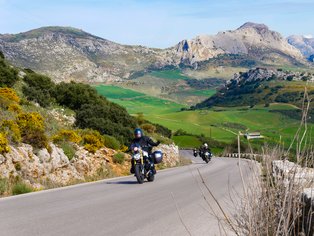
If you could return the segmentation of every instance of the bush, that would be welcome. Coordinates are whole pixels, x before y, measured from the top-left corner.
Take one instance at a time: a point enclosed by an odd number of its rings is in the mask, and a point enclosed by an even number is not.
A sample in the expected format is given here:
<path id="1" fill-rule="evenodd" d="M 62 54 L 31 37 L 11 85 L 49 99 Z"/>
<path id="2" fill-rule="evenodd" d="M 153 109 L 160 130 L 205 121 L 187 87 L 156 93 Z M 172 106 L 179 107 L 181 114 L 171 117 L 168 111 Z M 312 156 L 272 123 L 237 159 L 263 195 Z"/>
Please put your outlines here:
<path id="1" fill-rule="evenodd" d="M 125 154 L 120 152 L 115 154 L 114 154 L 113 158 L 113 162 L 117 164 L 123 164 L 125 160 Z"/>
<path id="2" fill-rule="evenodd" d="M 32 145 L 33 147 L 40 148 L 47 148 L 48 146 L 48 139 L 45 134 L 44 129 L 44 119 L 39 113 L 33 112 L 30 113 L 22 113 L 17 116 L 17 123 L 21 132 L 22 140 L 25 143 Z"/>
<path id="3" fill-rule="evenodd" d="M 53 141 L 56 143 L 60 143 L 62 142 L 69 141 L 67 142 L 77 143 L 77 144 L 81 142 L 82 138 L 81 137 L 76 131 L 72 130 L 68 130 L 62 129 L 53 137 Z"/>
<path id="4" fill-rule="evenodd" d="M 0 124 L 0 131 L 7 134 L 6 136 L 9 142 L 18 143 L 21 141 L 21 135 L 20 130 L 16 122 L 12 120 L 5 120 L 1 123 Z"/>
<path id="5" fill-rule="evenodd" d="M 8 141 L 5 134 L 4 133 L 0 133 L 0 152 L 1 154 L 6 153 L 10 151 L 10 147 L 9 146 Z"/>
<path id="6" fill-rule="evenodd" d="M 103 135 L 104 145 L 109 148 L 116 150 L 120 149 L 121 144 L 120 143 L 118 140 L 111 136 L 107 135 Z"/>
<path id="7" fill-rule="evenodd" d="M 72 143 L 67 142 L 63 142 L 59 144 L 62 149 L 63 150 L 65 155 L 67 156 L 69 160 L 72 160 L 75 155 L 76 151 L 76 150 Z"/>
<path id="8" fill-rule="evenodd" d="M 100 134 L 99 132 L 95 131 L 89 131 L 89 133 L 87 133 L 82 136 L 83 140 L 83 142 L 85 149 L 92 153 L 94 153 L 101 148 L 104 147 L 104 142 L 103 138 Z"/>
<path id="9" fill-rule="evenodd" d="M 146 124 L 141 125 L 141 128 L 145 131 L 152 134 L 153 133 L 155 133 L 156 129 L 157 128 L 153 125 L 148 123 L 144 123 Z"/>
<path id="10" fill-rule="evenodd" d="M 12 193 L 13 195 L 17 195 L 27 193 L 34 191 L 33 190 L 30 186 L 22 182 L 19 182 L 15 184 L 12 189 Z"/>
<path id="11" fill-rule="evenodd" d="M 0 107 L 5 108 L 3 109 L 8 109 L 12 104 L 16 104 L 20 102 L 20 100 L 19 98 L 13 89 L 9 88 L 0 88 Z"/>
<path id="12" fill-rule="evenodd" d="M 42 75 L 34 73 L 27 73 L 27 74 L 24 79 L 25 83 L 26 81 L 26 86 L 23 86 L 22 90 L 24 95 L 30 100 L 34 101 L 41 105 L 42 107 L 46 107 L 50 105 L 54 100 L 52 94 L 54 90 L 55 86 L 55 85 L 49 77 Z"/>
<path id="13" fill-rule="evenodd" d="M 4 58 L 0 57 L 0 87 L 12 87 L 18 80 L 18 71 L 10 66 L 10 65 L 5 62 Z"/>

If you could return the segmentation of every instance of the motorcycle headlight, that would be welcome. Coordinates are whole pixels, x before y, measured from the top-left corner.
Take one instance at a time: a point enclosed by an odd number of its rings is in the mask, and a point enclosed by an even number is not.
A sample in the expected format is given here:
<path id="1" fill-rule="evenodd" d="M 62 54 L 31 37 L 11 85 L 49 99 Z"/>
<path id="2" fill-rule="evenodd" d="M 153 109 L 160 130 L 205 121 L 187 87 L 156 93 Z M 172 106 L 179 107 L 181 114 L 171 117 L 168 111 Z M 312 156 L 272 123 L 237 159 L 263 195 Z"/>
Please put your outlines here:
<path id="1" fill-rule="evenodd" d="M 141 158 L 141 157 L 140 153 L 135 154 L 133 157 L 135 160 L 140 160 Z"/>

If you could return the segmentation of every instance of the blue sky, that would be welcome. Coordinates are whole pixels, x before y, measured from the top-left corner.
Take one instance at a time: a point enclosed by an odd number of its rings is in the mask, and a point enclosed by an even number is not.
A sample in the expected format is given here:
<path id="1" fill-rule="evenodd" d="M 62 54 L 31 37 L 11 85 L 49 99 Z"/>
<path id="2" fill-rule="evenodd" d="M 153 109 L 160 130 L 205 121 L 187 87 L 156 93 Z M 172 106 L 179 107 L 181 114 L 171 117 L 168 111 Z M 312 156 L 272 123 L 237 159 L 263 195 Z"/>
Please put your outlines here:
<path id="1" fill-rule="evenodd" d="M 78 28 L 98 36 L 117 42 L 125 44 L 139 44 L 152 47 L 159 47 L 163 48 L 171 46 L 183 39 L 190 38 L 202 34 L 214 34 L 220 31 L 237 28 L 244 23 L 248 21 L 267 24 L 272 29 L 280 32 L 285 36 L 293 34 L 314 35 L 314 0 L 218 0 L 134 0 L 50 0 L 0 0 L 0 33 L 17 33 L 44 26 L 70 26 Z"/>

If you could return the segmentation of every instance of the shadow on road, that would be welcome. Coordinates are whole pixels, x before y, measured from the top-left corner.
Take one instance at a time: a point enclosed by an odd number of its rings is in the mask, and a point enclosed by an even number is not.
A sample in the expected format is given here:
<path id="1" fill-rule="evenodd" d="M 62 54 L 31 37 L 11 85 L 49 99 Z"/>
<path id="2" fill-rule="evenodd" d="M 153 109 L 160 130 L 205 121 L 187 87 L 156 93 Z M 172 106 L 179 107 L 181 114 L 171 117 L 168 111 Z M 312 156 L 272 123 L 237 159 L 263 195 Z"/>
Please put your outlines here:
<path id="1" fill-rule="evenodd" d="M 122 184 L 126 185 L 137 184 L 139 183 L 135 180 L 136 181 L 120 181 L 110 182 L 106 182 L 106 184 Z"/>

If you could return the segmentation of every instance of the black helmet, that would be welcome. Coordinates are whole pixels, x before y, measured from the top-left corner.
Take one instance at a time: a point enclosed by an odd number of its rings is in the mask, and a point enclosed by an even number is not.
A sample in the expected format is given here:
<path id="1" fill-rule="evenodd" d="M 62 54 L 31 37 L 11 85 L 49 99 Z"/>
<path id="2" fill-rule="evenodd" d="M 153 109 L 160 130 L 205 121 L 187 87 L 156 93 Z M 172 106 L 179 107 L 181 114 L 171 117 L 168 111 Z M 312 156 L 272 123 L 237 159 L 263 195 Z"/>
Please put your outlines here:
<path id="1" fill-rule="evenodd" d="M 135 138 L 141 138 L 143 136 L 143 132 L 142 129 L 138 128 L 137 127 L 134 131 L 134 134 Z"/>

